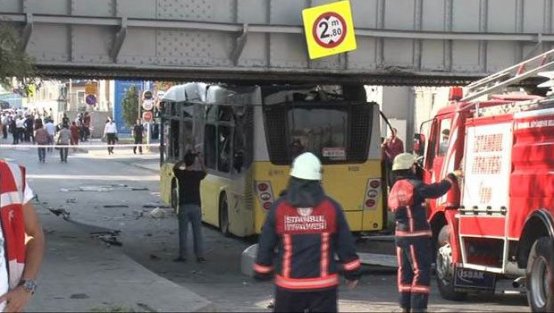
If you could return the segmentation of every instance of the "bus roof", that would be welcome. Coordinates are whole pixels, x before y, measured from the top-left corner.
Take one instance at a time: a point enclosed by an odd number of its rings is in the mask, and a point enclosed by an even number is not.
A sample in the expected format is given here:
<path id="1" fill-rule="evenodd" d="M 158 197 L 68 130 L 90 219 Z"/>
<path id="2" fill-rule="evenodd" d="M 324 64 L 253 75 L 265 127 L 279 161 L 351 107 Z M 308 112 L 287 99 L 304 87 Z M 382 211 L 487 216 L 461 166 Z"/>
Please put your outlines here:
<path id="1" fill-rule="evenodd" d="M 164 95 L 161 101 L 183 102 L 188 101 L 205 101 L 206 89 L 208 85 L 205 83 L 190 82 L 192 83 L 188 83 L 171 87 Z"/>

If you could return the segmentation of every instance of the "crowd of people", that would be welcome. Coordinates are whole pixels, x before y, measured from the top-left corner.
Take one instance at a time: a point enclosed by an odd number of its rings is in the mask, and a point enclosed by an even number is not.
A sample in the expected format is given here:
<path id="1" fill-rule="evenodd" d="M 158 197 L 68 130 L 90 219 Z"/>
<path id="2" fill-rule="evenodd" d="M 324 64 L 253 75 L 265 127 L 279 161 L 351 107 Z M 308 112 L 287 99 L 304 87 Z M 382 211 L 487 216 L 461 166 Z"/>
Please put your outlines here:
<path id="1" fill-rule="evenodd" d="M 7 140 L 10 133 L 12 137 L 12 144 L 17 145 L 22 143 L 35 144 L 48 147 L 38 147 L 38 152 L 39 162 L 45 163 L 46 157 L 46 152 L 52 152 L 56 146 L 60 153 L 60 161 L 63 163 L 67 161 L 68 148 L 63 146 L 76 146 L 81 142 L 88 141 L 90 137 L 90 128 L 91 118 L 88 112 L 78 114 L 74 121 L 70 122 L 69 117 L 64 113 L 60 121 L 56 126 L 51 110 L 41 112 L 34 110 L 29 112 L 17 111 L 3 111 L 0 117 L 0 129 L 2 133 L 2 138 Z"/>
<path id="2" fill-rule="evenodd" d="M 20 111 L 5 111 L 0 114 L 0 134 L 4 140 L 8 139 L 8 134 L 12 136 L 12 144 L 17 145 L 22 143 L 42 145 L 47 145 L 52 147 L 42 147 L 38 148 L 39 162 L 44 163 L 45 161 L 46 152 L 52 152 L 54 147 L 60 151 L 60 162 L 67 162 L 67 156 L 69 148 L 64 146 L 73 146 L 73 151 L 77 150 L 76 146 L 81 142 L 85 142 L 89 141 L 91 134 L 91 117 L 89 112 L 79 113 L 73 121 L 64 113 L 59 123 L 55 124 L 52 112 L 48 113 L 45 111 L 40 113 L 36 110 L 26 112 Z M 105 125 L 103 135 L 107 143 L 108 154 L 114 154 L 114 145 L 119 141 L 116 123 L 108 116 Z M 145 136 L 146 129 L 139 118 L 136 123 L 132 128 L 132 136 L 134 140 L 133 154 L 143 153 L 143 140 Z"/>

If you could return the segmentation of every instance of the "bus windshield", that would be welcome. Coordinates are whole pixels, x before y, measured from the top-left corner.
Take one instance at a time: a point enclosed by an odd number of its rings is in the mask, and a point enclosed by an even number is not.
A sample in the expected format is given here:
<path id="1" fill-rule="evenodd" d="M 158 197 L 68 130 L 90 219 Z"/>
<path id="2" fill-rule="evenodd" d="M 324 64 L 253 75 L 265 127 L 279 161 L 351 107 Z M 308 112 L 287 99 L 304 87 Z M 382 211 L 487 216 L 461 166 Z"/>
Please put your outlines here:
<path id="1" fill-rule="evenodd" d="M 310 108 L 293 108 L 288 111 L 287 120 L 289 135 L 291 153 L 293 157 L 297 154 L 303 152 L 312 152 L 321 159 L 325 159 L 331 161 L 342 161 L 346 160 L 347 130 L 347 112 L 339 109 Z"/>
<path id="2" fill-rule="evenodd" d="M 362 162 L 367 160 L 371 131 L 372 111 L 368 103 L 358 104 L 347 103 L 339 105 L 333 104 L 294 103 L 294 105 L 290 104 L 271 105 L 264 108 L 268 149 L 271 161 L 275 164 L 289 164 L 299 154 L 303 152 L 311 152 L 318 156 L 324 164 Z"/>

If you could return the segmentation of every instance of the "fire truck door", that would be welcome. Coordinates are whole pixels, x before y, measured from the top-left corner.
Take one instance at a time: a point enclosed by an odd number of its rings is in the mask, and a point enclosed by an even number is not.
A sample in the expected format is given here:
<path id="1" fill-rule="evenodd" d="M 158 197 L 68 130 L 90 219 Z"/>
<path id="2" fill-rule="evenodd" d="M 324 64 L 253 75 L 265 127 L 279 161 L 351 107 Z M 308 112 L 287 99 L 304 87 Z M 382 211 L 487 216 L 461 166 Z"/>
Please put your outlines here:
<path id="1" fill-rule="evenodd" d="M 425 176 L 424 178 L 425 182 L 432 183 L 439 181 L 441 179 L 440 175 L 446 153 L 448 148 L 450 135 L 450 129 L 452 122 L 452 114 L 447 115 L 443 115 L 439 117 L 434 121 L 430 132 L 428 149 L 425 162 Z M 433 209 L 436 205 L 436 200 L 430 200 L 430 204 Z"/>

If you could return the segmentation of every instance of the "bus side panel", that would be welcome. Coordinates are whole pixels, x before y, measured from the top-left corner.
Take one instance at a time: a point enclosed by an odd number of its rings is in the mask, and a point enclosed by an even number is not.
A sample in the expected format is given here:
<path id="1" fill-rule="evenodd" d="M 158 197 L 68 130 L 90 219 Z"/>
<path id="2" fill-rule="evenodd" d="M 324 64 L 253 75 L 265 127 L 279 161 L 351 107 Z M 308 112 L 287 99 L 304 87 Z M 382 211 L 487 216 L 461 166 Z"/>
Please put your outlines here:
<path id="1" fill-rule="evenodd" d="M 173 165 L 175 164 L 169 163 L 163 163 L 160 169 L 160 196 L 162 201 L 167 204 L 171 206 L 171 183 L 174 178 L 173 171 Z"/>
<path id="2" fill-rule="evenodd" d="M 201 183 L 202 213 L 202 220 L 206 223 L 214 226 L 219 227 L 220 202 L 222 201 L 222 193 L 226 195 L 228 208 L 229 230 L 232 234 L 241 237 L 248 236 L 254 234 L 253 224 L 251 183 L 249 183 L 250 172 L 245 172 L 243 175 L 231 178 L 209 174 Z"/>
<path id="3" fill-rule="evenodd" d="M 214 226 L 219 227 L 219 208 L 220 192 L 224 187 L 225 183 L 223 177 L 208 174 L 201 182 L 201 187 L 202 217 L 202 221 L 206 223 Z"/>
<path id="4" fill-rule="evenodd" d="M 226 191 L 229 203 L 229 220 L 230 224 L 229 227 L 232 234 L 242 237 L 252 235 L 254 234 L 253 209 L 253 202 L 251 174 L 251 169 L 238 176 L 234 177 L 232 181 L 229 181 Z"/>

